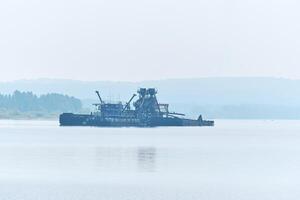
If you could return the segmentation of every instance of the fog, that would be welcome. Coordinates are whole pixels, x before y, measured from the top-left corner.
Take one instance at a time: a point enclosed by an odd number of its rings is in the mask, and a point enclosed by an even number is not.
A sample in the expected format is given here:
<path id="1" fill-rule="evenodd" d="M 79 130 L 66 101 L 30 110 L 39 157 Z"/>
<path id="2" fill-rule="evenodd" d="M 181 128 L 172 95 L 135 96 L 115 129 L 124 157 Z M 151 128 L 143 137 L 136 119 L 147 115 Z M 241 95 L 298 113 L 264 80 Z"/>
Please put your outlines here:
<path id="1" fill-rule="evenodd" d="M 184 1 L 158 0 L 147 1 L 141 0 L 115 1 L 84 0 L 55 0 L 49 1 L 27 0 L 1 1 L 0 8 L 0 22 L 1 26 L 0 37 L 0 81 L 9 81 L 19 79 L 52 78 L 61 78 L 87 80 L 125 80 L 134 81 L 154 79 L 179 78 L 191 78 L 215 76 L 268 76 L 294 78 L 300 78 L 299 58 L 300 46 L 299 2 L 295 0 L 255 0 L 249 1 L 223 0 L 188 0 Z"/>

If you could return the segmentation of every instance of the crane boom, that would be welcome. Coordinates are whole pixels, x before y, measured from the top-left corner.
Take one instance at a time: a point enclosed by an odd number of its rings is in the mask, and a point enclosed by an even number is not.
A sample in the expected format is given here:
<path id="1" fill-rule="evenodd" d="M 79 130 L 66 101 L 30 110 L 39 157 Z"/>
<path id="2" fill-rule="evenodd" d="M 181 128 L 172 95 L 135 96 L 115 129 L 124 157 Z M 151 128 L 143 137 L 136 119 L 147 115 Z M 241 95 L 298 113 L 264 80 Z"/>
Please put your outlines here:
<path id="1" fill-rule="evenodd" d="M 99 99 L 101 104 L 103 104 L 104 103 L 100 95 L 99 91 L 95 91 Z"/>
<path id="2" fill-rule="evenodd" d="M 135 97 L 136 96 L 138 95 L 134 94 L 133 95 L 130 100 L 125 104 L 127 105 L 123 108 L 122 112 L 123 112 L 127 109 L 131 102 Z"/>

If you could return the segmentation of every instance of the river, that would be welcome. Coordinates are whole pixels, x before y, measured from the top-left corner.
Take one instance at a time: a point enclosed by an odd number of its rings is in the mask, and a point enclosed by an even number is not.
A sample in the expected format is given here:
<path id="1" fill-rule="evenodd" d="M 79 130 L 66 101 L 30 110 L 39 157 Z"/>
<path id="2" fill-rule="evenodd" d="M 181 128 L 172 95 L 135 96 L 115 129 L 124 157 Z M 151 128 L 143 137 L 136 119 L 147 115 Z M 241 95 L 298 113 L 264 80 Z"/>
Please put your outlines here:
<path id="1" fill-rule="evenodd" d="M 261 199 L 266 200 L 287 200 L 300 198 L 300 121 L 284 120 L 216 120 L 216 127 L 142 128 L 106 128 L 84 127 L 59 127 L 57 121 L 24 121 L 0 120 L 0 199 L 19 200 L 144 200 L 243 200 Z"/>

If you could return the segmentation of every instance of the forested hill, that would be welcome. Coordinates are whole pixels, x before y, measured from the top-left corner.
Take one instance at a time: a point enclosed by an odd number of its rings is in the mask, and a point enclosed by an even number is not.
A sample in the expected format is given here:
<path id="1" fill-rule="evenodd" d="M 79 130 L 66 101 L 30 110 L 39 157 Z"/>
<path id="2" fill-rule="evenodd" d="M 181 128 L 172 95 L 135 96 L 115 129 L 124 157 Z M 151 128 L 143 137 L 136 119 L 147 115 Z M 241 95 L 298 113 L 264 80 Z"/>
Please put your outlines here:
<path id="1" fill-rule="evenodd" d="M 56 117 L 62 112 L 77 112 L 81 111 L 82 107 L 81 100 L 65 95 L 54 93 L 42 95 L 36 95 L 31 92 L 24 92 L 16 91 L 12 94 L 0 94 L 0 118 L 13 118 L 11 119 L 20 118 L 51 118 Z"/>

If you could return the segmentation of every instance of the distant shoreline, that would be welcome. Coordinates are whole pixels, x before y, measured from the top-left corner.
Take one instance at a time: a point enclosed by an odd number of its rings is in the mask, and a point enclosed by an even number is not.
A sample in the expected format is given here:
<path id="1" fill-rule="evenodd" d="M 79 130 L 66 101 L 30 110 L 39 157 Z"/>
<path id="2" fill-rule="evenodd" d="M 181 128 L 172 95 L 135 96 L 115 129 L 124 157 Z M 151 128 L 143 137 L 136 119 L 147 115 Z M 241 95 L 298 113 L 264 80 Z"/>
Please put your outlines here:
<path id="1" fill-rule="evenodd" d="M 99 102 L 94 91 L 99 90 L 104 100 L 120 100 L 127 101 L 132 93 L 140 87 L 148 86 L 157 88 L 159 92 L 159 101 L 170 103 L 170 110 L 185 113 L 192 118 L 197 118 L 200 114 L 206 119 L 292 119 L 300 119 L 300 80 L 266 77 L 216 77 L 214 78 L 182 79 L 161 80 L 155 81 L 127 82 L 84 81 L 53 79 L 22 80 L 4 83 L 0 81 L 0 92 L 5 98 L 0 105 L 0 118 L 11 119 L 32 119 L 43 118 L 41 119 L 57 118 L 59 114 L 65 112 L 82 113 L 88 113 L 95 108 L 91 104 Z M 17 101 L 13 101 L 7 97 L 13 94 L 15 90 L 24 91 L 30 91 L 20 94 L 25 98 L 19 98 L 20 95 L 15 95 Z M 40 106 L 31 100 L 31 96 L 39 102 Z M 40 99 L 42 95 L 49 93 L 53 95 L 47 95 Z M 57 96 L 52 94 L 61 94 L 64 96 Z M 19 112 L 17 117 L 15 112 Z M 56 115 L 51 115 L 52 111 Z M 29 112 L 24 115 L 23 112 Z"/>

